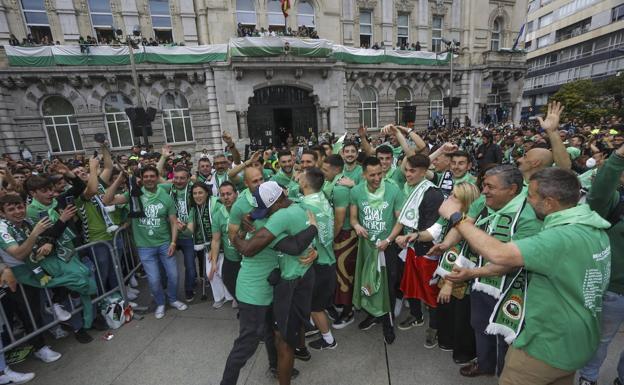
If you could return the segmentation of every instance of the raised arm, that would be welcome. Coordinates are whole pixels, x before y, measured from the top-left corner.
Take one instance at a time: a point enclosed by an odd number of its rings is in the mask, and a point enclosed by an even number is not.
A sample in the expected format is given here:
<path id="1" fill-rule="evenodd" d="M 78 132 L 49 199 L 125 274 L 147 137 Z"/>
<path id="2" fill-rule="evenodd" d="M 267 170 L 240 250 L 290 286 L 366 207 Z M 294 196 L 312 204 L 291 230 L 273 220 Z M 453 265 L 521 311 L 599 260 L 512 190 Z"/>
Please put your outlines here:
<path id="1" fill-rule="evenodd" d="M 99 176 L 102 181 L 107 185 L 110 184 L 113 170 L 114 166 L 111 153 L 109 148 L 106 142 L 101 145 L 100 150 L 102 154 L 103 164 L 103 168 Z"/>
<path id="2" fill-rule="evenodd" d="M 232 155 L 234 164 L 238 165 L 239 164 L 241 163 L 241 157 L 240 153 L 236 147 L 234 142 L 229 132 L 225 131 L 224 131 L 222 135 L 222 137 L 224 141 L 227 145 Z"/>
<path id="3" fill-rule="evenodd" d="M 362 126 L 358 128 L 358 133 L 360 137 L 361 141 L 361 149 L 367 156 L 371 156 L 374 155 L 374 151 L 369 142 L 367 136 L 367 128 L 366 126 Z"/>
<path id="4" fill-rule="evenodd" d="M 167 144 L 162 147 L 161 152 L 161 156 L 157 164 L 157 167 L 160 178 L 159 183 L 163 183 L 167 182 L 166 178 L 163 178 L 164 166 L 167 161 L 167 159 L 173 155 L 173 152 L 170 145 Z"/>
<path id="5" fill-rule="evenodd" d="M 103 195 L 102 200 L 105 205 L 114 205 L 112 204 L 118 205 L 127 203 L 127 200 L 125 196 L 121 194 L 116 194 L 125 179 L 125 172 L 122 171 L 111 185 L 105 190 L 105 194 Z"/>
<path id="6" fill-rule="evenodd" d="M 551 146 L 554 162 L 558 167 L 566 169 L 571 169 L 571 160 L 559 135 L 559 128 L 560 116 L 564 108 L 560 102 L 553 102 L 548 104 L 547 116 L 545 120 L 538 116 L 538 120 L 541 126 L 547 133 Z"/>
<path id="7" fill-rule="evenodd" d="M 88 200 L 89 200 L 98 193 L 98 187 L 99 183 L 98 180 L 99 160 L 96 158 L 89 158 L 89 177 L 85 191 L 83 193 L 83 197 Z"/>

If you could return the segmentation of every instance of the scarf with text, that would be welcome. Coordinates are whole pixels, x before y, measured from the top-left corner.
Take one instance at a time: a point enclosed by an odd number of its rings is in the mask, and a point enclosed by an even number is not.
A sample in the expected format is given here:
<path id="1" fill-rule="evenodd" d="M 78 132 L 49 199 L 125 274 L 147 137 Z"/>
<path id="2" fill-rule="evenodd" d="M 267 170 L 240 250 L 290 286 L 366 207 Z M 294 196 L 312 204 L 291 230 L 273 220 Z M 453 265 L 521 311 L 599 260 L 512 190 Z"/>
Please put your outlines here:
<path id="1" fill-rule="evenodd" d="M 419 220 L 419 208 L 426 192 L 430 188 L 436 186 L 427 179 L 424 179 L 413 188 L 405 183 L 404 188 L 405 196 L 408 197 L 401 211 L 398 219 L 401 224 L 413 229 L 417 229 Z M 412 189 L 411 194 L 408 192 Z"/>

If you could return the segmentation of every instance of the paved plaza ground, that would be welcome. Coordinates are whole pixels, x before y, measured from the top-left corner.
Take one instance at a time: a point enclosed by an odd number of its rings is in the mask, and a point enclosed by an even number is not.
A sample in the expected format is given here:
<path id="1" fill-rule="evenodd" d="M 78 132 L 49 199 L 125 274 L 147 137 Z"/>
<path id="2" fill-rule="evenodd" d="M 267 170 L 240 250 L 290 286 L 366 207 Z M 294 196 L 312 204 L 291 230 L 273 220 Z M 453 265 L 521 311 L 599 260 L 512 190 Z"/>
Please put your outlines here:
<path id="1" fill-rule="evenodd" d="M 71 336 L 59 341 L 48 340 L 54 349 L 62 353 L 63 357 L 55 363 L 45 364 L 33 358 L 13 366 L 13 370 L 37 372 L 32 384 L 49 385 L 120 385 L 124 384 L 149 385 L 215 385 L 219 383 L 226 359 L 238 330 L 235 310 L 228 305 L 221 309 L 213 309 L 210 295 L 207 301 L 196 300 L 185 313 L 169 308 L 164 319 L 158 320 L 150 313 L 142 320 L 129 323 L 114 332 L 114 338 L 109 341 L 101 340 L 103 332 L 93 333 L 95 340 L 87 345 L 78 344 Z M 388 347 L 389 370 L 386 364 L 385 348 L 380 324 L 367 331 L 359 331 L 355 323 L 344 329 L 333 332 L 338 342 L 337 349 L 323 352 L 312 351 L 312 359 L 307 362 L 296 361 L 295 365 L 302 373 L 292 384 L 378 385 L 385 384 L 399 385 L 496 384 L 495 377 L 468 379 L 460 376 L 449 352 L 423 348 L 425 326 L 406 331 L 397 330 L 397 340 Z M 261 344 L 256 353 L 242 371 L 238 383 L 249 385 L 274 385 L 278 382 L 266 376 L 268 365 L 264 348 Z M 624 344 L 624 329 L 611 345 L 608 358 L 601 372 L 600 385 L 612 384 L 618 355 Z M 149 303 L 146 286 L 138 302 Z M 356 321 L 364 318 L 360 313 Z"/>

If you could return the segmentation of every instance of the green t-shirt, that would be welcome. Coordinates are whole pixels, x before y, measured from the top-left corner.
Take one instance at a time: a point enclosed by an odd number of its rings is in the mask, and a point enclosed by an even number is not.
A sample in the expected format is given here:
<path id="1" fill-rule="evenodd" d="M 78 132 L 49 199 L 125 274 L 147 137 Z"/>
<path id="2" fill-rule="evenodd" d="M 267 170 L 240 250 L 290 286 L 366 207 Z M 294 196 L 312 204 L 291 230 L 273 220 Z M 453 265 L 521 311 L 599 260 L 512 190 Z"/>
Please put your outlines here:
<path id="1" fill-rule="evenodd" d="M 257 205 L 249 189 L 244 189 L 239 195 L 237 199 L 234 203 L 230 211 L 230 216 L 227 223 L 240 226 L 242 221 L 243 217 L 251 212 Z"/>
<path id="2" fill-rule="evenodd" d="M 476 185 L 477 179 L 477 178 L 468 172 L 466 172 L 466 174 L 460 178 L 453 178 L 453 183 L 454 185 L 462 182 L 466 182 L 471 183 Z"/>
<path id="3" fill-rule="evenodd" d="M 266 247 L 253 257 L 242 257 L 241 266 L 237 279 L 236 288 L 236 292 L 237 300 L 244 303 L 261 306 L 267 306 L 271 304 L 273 300 L 273 288 L 268 281 L 268 277 L 273 270 L 278 267 L 278 253 L 269 247 Z M 256 229 L 264 227 L 266 219 L 253 221 Z M 251 238 L 252 233 L 247 233 L 247 239 Z"/>
<path id="4" fill-rule="evenodd" d="M 362 181 L 363 177 L 363 171 L 362 167 L 358 164 L 356 164 L 354 168 L 350 171 L 347 169 L 347 165 L 345 164 L 342 174 L 346 177 L 347 177 L 354 181 L 355 185 L 357 185 Z"/>
<path id="5" fill-rule="evenodd" d="M 476 219 L 485 207 L 485 202 L 486 198 L 485 195 L 481 194 L 477 199 L 472 202 L 467 213 L 467 216 L 471 218 Z"/>
<path id="6" fill-rule="evenodd" d="M 107 226 L 106 225 L 99 208 L 97 205 L 81 196 L 74 201 L 82 222 L 87 224 L 88 238 L 89 242 L 100 241 L 108 241 L 113 239 L 113 234 L 106 231 Z M 111 217 L 114 212 L 109 214 Z M 115 211 L 120 211 L 116 209 Z"/>
<path id="7" fill-rule="evenodd" d="M 262 171 L 263 177 L 265 181 L 267 181 L 271 179 L 273 177 L 274 173 L 272 170 L 265 168 L 263 168 Z"/>
<path id="8" fill-rule="evenodd" d="M 343 230 L 351 230 L 350 219 L 350 214 L 349 210 L 350 202 L 350 189 L 345 186 L 336 185 L 333 190 L 332 201 L 334 208 L 346 208 L 344 223 L 342 227 Z"/>
<path id="9" fill-rule="evenodd" d="M 271 181 L 275 181 L 280 185 L 288 189 L 288 198 L 297 198 L 301 196 L 300 191 L 298 183 L 297 183 L 286 175 L 286 174 L 282 172 L 278 172 L 270 178 Z"/>
<path id="10" fill-rule="evenodd" d="M 310 210 L 315 216 L 317 223 L 318 236 L 314 239 L 313 245 L 318 254 L 317 263 L 323 265 L 330 265 L 335 264 L 336 260 L 333 248 L 334 214 L 334 212 L 322 192 L 318 194 L 323 195 L 320 203 L 309 202 L 310 200 L 314 200 L 314 198 L 310 196 L 304 196 L 300 204 L 304 210 Z"/>
<path id="11" fill-rule="evenodd" d="M 182 189 L 178 189 L 171 183 L 164 183 L 157 185 L 166 191 L 173 199 L 176 210 L 176 214 L 179 220 L 184 223 L 189 223 L 189 219 L 191 200 L 191 192 L 193 184 L 189 181 L 186 188 Z M 179 239 L 187 239 L 192 238 L 192 233 L 187 229 L 177 235 Z"/>
<path id="12" fill-rule="evenodd" d="M 286 236 L 294 235 L 306 229 L 309 225 L 307 213 L 298 203 L 294 203 L 286 208 L 280 209 L 271 215 L 265 225 L 265 228 L 276 237 L 268 247 L 273 248 L 282 239 Z M 293 256 L 279 252 L 277 254 L 279 258 L 279 265 L 281 272 L 281 278 L 289 280 L 302 277 L 311 266 L 302 264 L 299 260 L 300 257 L 307 254 L 307 250 L 301 255 Z"/>
<path id="13" fill-rule="evenodd" d="M 375 208 L 370 205 L 367 188 L 367 183 L 362 183 L 352 188 L 350 196 L 351 204 L 357 207 L 358 211 L 358 219 L 361 225 L 367 230 L 370 240 L 374 242 L 385 239 L 389 236 L 396 221 L 395 212 L 400 212 L 405 199 L 401 190 L 393 183 L 386 182 L 383 200 L 383 205 L 379 208 Z"/>
<path id="14" fill-rule="evenodd" d="M 601 297 L 608 284 L 609 278 L 610 254 L 609 240 L 605 232 L 583 224 L 570 224 L 546 229 L 534 236 L 514 242 L 520 251 L 526 268 L 530 274 L 527 292 L 525 326 L 514 343 L 515 348 L 524 350 L 527 354 L 552 366 L 567 371 L 573 371 L 583 367 L 594 354 L 600 340 L 600 323 Z"/>
<path id="15" fill-rule="evenodd" d="M 406 179 L 403 173 L 399 167 L 397 167 L 389 170 L 384 177 L 385 180 L 390 181 L 391 181 L 396 184 L 399 188 L 399 189 L 403 189 L 404 184 L 406 183 Z"/>
<path id="16" fill-rule="evenodd" d="M 176 216 L 176 208 L 173 200 L 165 190 L 157 187 L 156 192 L 152 193 L 142 188 L 143 193 L 140 198 L 145 212 L 145 217 L 141 218 L 132 218 L 132 230 L 136 247 L 158 247 L 171 242 L 171 233 L 169 220 L 169 216 Z M 124 195 L 129 200 L 129 194 L 127 191 Z"/>
<path id="17" fill-rule="evenodd" d="M 47 257 L 56 256 L 63 260 L 68 261 L 75 252 L 74 240 L 76 236 L 70 227 L 66 227 L 64 231 L 60 237 L 56 239 L 55 246 L 51 254 Z M 50 206 L 45 206 L 34 199 L 27 207 L 26 216 L 34 225 L 41 220 L 40 215 L 41 212 L 45 212 L 52 224 L 56 223 L 60 219 L 60 215 L 57 210 L 56 212 L 57 202 L 55 198 Z"/>
<path id="18" fill-rule="evenodd" d="M 221 233 L 221 246 L 223 250 L 225 259 L 235 262 L 241 261 L 242 257 L 238 252 L 231 244 L 228 235 L 228 223 L 229 213 L 225 207 L 220 204 L 214 210 L 212 215 L 211 230 L 213 234 L 217 233 Z"/>

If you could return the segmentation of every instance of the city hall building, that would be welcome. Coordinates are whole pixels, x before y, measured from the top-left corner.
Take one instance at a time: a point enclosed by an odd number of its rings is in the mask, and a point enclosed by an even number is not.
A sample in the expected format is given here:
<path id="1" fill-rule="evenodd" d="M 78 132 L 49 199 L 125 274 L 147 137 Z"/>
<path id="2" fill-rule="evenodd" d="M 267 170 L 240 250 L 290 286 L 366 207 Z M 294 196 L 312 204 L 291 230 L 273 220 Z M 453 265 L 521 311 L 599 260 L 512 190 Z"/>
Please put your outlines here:
<path id="1" fill-rule="evenodd" d="M 287 135 L 308 137 L 328 131 L 339 134 L 363 124 L 376 130 L 391 122 L 409 122 L 424 128 L 435 118 L 449 113 L 442 100 L 451 92 L 460 100 L 452 115 L 463 121 L 466 116 L 474 122 L 508 119 L 519 120 L 526 59 L 521 46 L 513 47 L 526 17 L 528 0 L 291 0 L 286 19 L 277 0 L 0 0 L 0 89 L 0 151 L 16 154 L 22 140 L 36 155 L 90 153 L 98 146 L 93 139 L 96 133 L 105 133 L 114 150 L 126 150 L 141 139 L 134 136 L 126 108 L 140 105 L 156 109 L 150 142 L 157 147 L 164 143 L 174 144 L 174 151 L 220 151 L 222 130 L 230 131 L 240 149 L 245 144 L 279 144 Z M 457 42 L 451 79 L 451 55 L 445 52 L 453 39 Z M 290 31 L 318 35 L 319 39 L 290 36 Z M 131 54 L 125 40 L 128 35 L 138 42 Z M 135 61 L 139 94 L 133 80 L 131 61 Z M 101 44 L 92 47 L 83 43 L 89 35 Z M 420 46 L 420 51 L 397 49 L 401 46 Z M 161 42 L 159 46 L 150 45 L 150 39 Z"/>

